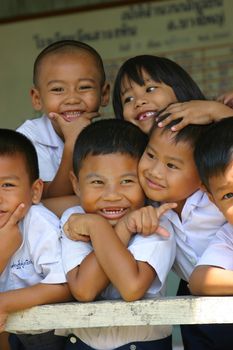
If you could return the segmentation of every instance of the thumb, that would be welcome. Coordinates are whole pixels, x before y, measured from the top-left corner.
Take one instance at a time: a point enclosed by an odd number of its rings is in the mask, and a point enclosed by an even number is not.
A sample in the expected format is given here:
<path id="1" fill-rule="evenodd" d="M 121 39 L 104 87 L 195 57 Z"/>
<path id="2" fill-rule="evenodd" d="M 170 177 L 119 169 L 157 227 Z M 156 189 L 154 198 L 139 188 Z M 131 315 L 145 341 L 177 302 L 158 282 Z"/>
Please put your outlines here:
<path id="1" fill-rule="evenodd" d="M 16 209 L 15 210 L 10 217 L 8 221 L 8 225 L 10 225 L 14 226 L 16 224 L 23 218 L 24 214 L 24 210 L 25 206 L 24 203 L 20 203 Z"/>
<path id="2" fill-rule="evenodd" d="M 164 228 L 162 226 L 158 226 L 156 230 L 156 233 L 163 237 L 168 238 L 170 235 L 169 231 L 168 231 Z"/>
<path id="3" fill-rule="evenodd" d="M 160 206 L 161 207 L 156 208 L 157 210 L 157 217 L 159 218 L 167 211 L 171 209 L 173 209 L 177 207 L 177 204 L 175 203 L 165 203 Z"/>

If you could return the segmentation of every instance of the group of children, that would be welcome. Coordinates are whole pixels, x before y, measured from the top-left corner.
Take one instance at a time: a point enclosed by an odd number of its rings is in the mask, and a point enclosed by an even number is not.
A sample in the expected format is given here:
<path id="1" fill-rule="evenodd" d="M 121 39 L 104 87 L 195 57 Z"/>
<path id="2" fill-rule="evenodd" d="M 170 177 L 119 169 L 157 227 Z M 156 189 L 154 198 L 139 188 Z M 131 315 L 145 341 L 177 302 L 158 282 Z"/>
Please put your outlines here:
<path id="1" fill-rule="evenodd" d="M 75 300 L 81 301 L 123 299 L 127 301 L 165 296 L 167 275 L 172 268 L 181 279 L 177 294 L 233 295 L 231 278 L 233 267 L 231 262 L 233 213 L 231 209 L 233 178 L 232 167 L 233 121 L 230 94 L 220 97 L 218 101 L 207 101 L 197 85 L 181 67 L 169 59 L 150 55 L 143 55 L 128 59 L 121 67 L 116 77 L 113 90 L 113 106 L 115 118 L 91 122 L 100 115 L 99 107 L 108 105 L 110 92 L 100 55 L 89 45 L 71 40 L 52 43 L 40 53 L 35 62 L 31 95 L 34 108 L 44 114 L 40 118 L 26 121 L 17 131 L 0 129 L 0 233 L 2 237 L 0 251 L 0 330 L 4 331 L 7 314 L 37 305 Z M 119 349 L 172 350 L 171 326 L 153 326 L 125 327 L 115 327 L 42 331 L 38 334 L 11 334 L 8 339 L 12 350 L 92 349 L 105 350 Z M 232 325 L 180 326 L 185 350 L 232 349 Z"/>

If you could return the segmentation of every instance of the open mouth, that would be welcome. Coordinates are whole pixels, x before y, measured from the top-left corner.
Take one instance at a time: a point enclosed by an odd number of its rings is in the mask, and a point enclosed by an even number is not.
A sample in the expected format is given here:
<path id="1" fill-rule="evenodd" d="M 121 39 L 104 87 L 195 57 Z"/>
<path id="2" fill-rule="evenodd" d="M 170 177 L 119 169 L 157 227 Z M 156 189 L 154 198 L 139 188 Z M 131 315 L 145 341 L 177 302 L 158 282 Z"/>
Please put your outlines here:
<path id="1" fill-rule="evenodd" d="M 147 111 L 149 112 L 140 113 L 137 117 L 136 119 L 140 121 L 143 121 L 148 119 L 157 117 L 157 112 L 155 111 Z"/>
<path id="2" fill-rule="evenodd" d="M 76 119 L 82 115 L 83 111 L 69 111 L 67 112 L 63 112 L 62 115 L 64 120 L 68 122 L 71 122 Z"/>
<path id="3" fill-rule="evenodd" d="M 101 215 L 107 219 L 118 219 L 125 215 L 126 211 L 127 213 L 127 208 L 118 208 L 112 207 L 110 208 L 104 208 L 100 210 Z"/>

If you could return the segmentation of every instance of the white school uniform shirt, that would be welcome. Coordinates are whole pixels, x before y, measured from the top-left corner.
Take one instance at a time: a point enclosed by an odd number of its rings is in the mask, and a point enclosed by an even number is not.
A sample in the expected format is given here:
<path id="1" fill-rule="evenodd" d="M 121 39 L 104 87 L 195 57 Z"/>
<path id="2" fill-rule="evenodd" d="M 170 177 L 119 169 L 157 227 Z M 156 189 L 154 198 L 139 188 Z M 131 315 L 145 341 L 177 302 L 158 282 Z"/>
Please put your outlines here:
<path id="1" fill-rule="evenodd" d="M 48 182 L 52 181 L 56 174 L 60 165 L 64 147 L 64 143 L 55 131 L 49 118 L 45 114 L 42 117 L 25 121 L 17 130 L 19 132 L 23 134 L 31 140 L 35 147 L 37 152 L 39 165 L 40 177 L 44 182 Z"/>
<path id="2" fill-rule="evenodd" d="M 25 217 L 19 222 L 19 226 L 22 237 L 22 241 L 21 245 L 11 258 L 0 276 L 0 290 L 1 292 L 23 288 L 40 283 L 49 284 L 58 284 L 66 282 L 66 277 L 63 269 L 61 257 L 61 250 L 59 226 L 59 219 L 51 212 L 40 204 L 38 205 L 32 205 Z"/>
<path id="3" fill-rule="evenodd" d="M 219 210 L 209 199 L 207 195 L 202 191 L 198 190 L 187 199 L 181 213 L 181 220 L 175 211 L 170 210 L 163 215 L 172 223 L 175 234 L 176 244 L 176 257 L 173 269 L 178 275 L 181 278 L 188 281 L 191 274 L 196 265 L 212 239 L 220 228 L 225 224 L 226 220 L 222 213 Z"/>
<path id="4" fill-rule="evenodd" d="M 197 265 L 205 265 L 216 266 L 225 269 L 229 270 L 233 270 L 233 226 L 227 222 L 216 234 L 216 236 L 212 240 L 200 259 Z"/>
<path id="5" fill-rule="evenodd" d="M 172 226 L 165 218 L 161 220 L 161 225 L 167 229 L 170 233 L 170 237 L 165 239 L 158 235 L 152 235 L 145 237 L 137 234 L 130 240 L 128 248 L 136 260 L 146 262 L 152 266 L 156 272 L 157 276 L 148 290 L 143 299 L 164 296 L 165 292 L 165 284 L 168 273 L 174 261 L 176 246 Z M 56 334 L 65 335 L 73 333 L 84 342 L 90 346 L 96 349 L 106 350 L 115 348 L 134 341 L 150 341 L 164 338 L 170 335 L 172 330 L 171 326 L 137 326 L 127 327 L 115 327 L 72 329 L 56 331 Z M 90 243 L 82 242 L 76 242 L 69 239 L 62 233 L 62 256 L 64 268 L 66 273 L 75 267 L 81 264 L 82 261 L 93 249 Z M 101 294 L 100 298 L 108 300 L 121 299 L 119 292 L 110 284 Z M 61 229 L 72 213 L 84 213 L 81 207 L 75 207 L 67 210 L 63 215 L 61 219 Z"/>

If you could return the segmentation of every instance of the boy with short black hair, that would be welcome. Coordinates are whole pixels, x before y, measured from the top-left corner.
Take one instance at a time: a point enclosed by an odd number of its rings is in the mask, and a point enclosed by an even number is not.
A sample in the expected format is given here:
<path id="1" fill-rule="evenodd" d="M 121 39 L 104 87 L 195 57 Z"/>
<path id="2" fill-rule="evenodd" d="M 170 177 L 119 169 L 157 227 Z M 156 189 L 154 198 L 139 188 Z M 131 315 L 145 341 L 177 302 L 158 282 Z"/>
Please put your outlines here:
<path id="1" fill-rule="evenodd" d="M 38 164 L 36 151 L 32 143 L 23 135 L 15 131 L 6 129 L 0 129 L 0 234 L 1 238 L 0 255 L 0 331 L 3 331 L 8 314 L 14 312 L 42 304 L 59 302 L 71 300 L 70 294 L 61 262 L 61 250 L 59 236 L 59 220 L 54 214 L 39 204 L 43 187 L 43 183 L 39 178 Z M 19 344 L 25 349 L 63 349 L 64 343 L 64 338 L 58 338 L 52 331 L 33 335 L 27 334 L 18 334 L 11 337 L 11 346 L 13 350 L 18 348 Z"/>
<path id="2" fill-rule="evenodd" d="M 39 162 L 40 176 L 44 182 L 43 198 L 62 196 L 73 194 L 72 187 L 69 180 L 69 172 L 72 167 L 72 155 L 75 140 L 83 127 L 89 124 L 93 118 L 99 115 L 99 107 L 108 105 L 109 95 L 109 85 L 105 80 L 105 74 L 102 59 L 96 50 L 87 44 L 73 40 L 63 40 L 51 44 L 42 51 L 38 56 L 35 61 L 33 72 L 33 81 L 34 85 L 31 91 L 31 95 L 33 107 L 37 111 L 43 112 L 43 116 L 40 118 L 28 120 L 22 125 L 17 130 L 26 135 L 34 144 L 37 151 Z"/>
<path id="3" fill-rule="evenodd" d="M 233 116 L 213 124 L 209 127 L 203 137 L 197 144 L 195 151 L 195 159 L 203 185 L 209 197 L 224 215 L 228 221 L 217 233 L 216 237 L 212 241 L 199 261 L 197 266 L 191 276 L 190 281 L 190 288 L 193 294 L 204 295 L 233 295 L 233 289 L 233 226 L 232 228 L 233 220 Z M 233 344 L 229 342 L 229 349 Z"/>
<path id="4" fill-rule="evenodd" d="M 138 179 L 138 162 L 147 142 L 147 136 L 137 127 L 131 123 L 120 120 L 100 120 L 88 126 L 81 132 L 76 142 L 74 152 L 74 172 L 70 173 L 74 190 L 80 199 L 81 207 L 70 208 L 65 212 L 61 220 L 62 227 L 68 236 L 75 240 L 82 240 L 86 242 L 72 241 L 63 234 L 62 245 L 63 262 L 70 288 L 76 299 L 80 301 L 89 301 L 97 298 L 110 300 L 122 298 L 127 301 L 164 295 L 164 285 L 169 271 L 173 263 L 175 254 L 175 243 L 170 224 L 161 218 L 161 224 L 163 228 L 170 232 L 170 236 L 165 238 L 152 233 L 157 232 L 158 220 L 164 211 L 176 205 L 169 203 L 159 208 L 145 207 L 145 197 Z M 171 326 L 136 326 L 134 327 L 114 327 L 65 330 L 65 334 L 75 333 L 69 338 L 66 349 L 128 349 L 132 347 L 142 349 L 160 350 L 171 349 Z"/>
<path id="5" fill-rule="evenodd" d="M 152 129 L 150 136 L 149 142 L 139 164 L 139 180 L 146 195 L 150 200 L 161 203 L 168 202 L 177 202 L 177 208 L 167 211 L 164 215 L 171 223 L 174 229 L 177 247 L 174 268 L 175 271 L 181 279 L 177 295 L 190 295 L 190 291 L 188 287 L 189 278 L 195 267 L 199 262 L 212 239 L 214 238 L 218 230 L 225 224 L 226 220 L 219 210 L 208 198 L 207 194 L 201 190 L 201 181 L 194 160 L 194 149 L 199 140 L 205 137 L 205 131 L 209 126 L 189 125 L 177 132 L 172 131 L 171 127 L 180 120 L 173 122 L 164 128 L 159 128 L 156 124 Z M 222 325 L 181 325 L 181 330 L 184 348 L 186 350 L 210 350 L 214 349 L 223 350 L 229 349 L 229 344 L 232 346 L 232 326 Z M 217 137 L 214 142 L 218 143 Z"/>

